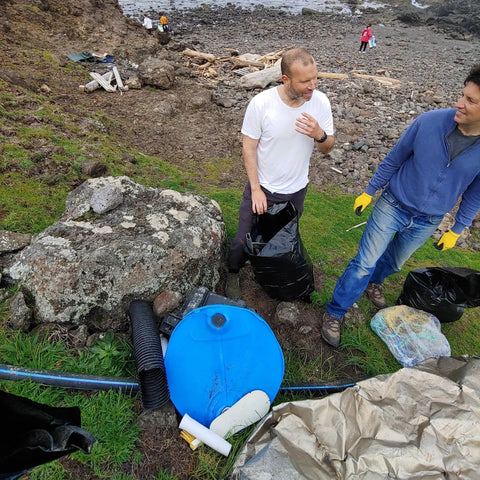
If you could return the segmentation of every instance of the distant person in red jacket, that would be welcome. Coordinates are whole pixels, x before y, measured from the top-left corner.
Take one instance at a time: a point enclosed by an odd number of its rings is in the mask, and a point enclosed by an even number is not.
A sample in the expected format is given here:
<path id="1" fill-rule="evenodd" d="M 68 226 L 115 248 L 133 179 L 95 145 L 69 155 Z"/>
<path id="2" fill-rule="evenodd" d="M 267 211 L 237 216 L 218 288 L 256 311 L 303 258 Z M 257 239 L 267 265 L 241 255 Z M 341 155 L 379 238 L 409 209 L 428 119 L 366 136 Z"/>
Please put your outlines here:
<path id="1" fill-rule="evenodd" d="M 373 36 L 371 28 L 371 25 L 367 25 L 365 29 L 362 31 L 361 38 L 361 42 L 359 52 L 365 52 L 367 46 L 370 39 Z"/>

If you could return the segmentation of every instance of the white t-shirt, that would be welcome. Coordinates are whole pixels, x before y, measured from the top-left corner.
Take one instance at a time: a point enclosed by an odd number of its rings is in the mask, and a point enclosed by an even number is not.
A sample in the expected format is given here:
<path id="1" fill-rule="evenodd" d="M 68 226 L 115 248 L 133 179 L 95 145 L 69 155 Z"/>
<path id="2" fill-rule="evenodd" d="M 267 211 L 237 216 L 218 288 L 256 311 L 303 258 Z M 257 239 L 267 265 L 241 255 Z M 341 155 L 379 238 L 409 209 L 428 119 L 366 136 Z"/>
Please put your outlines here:
<path id="1" fill-rule="evenodd" d="M 152 29 L 152 20 L 148 17 L 144 17 L 143 24 L 143 26 L 147 29 Z"/>
<path id="2" fill-rule="evenodd" d="M 257 164 L 258 176 L 260 184 L 272 193 L 288 194 L 297 192 L 305 187 L 308 183 L 309 163 L 315 143 L 314 139 L 300 133 L 295 130 L 296 119 L 301 117 L 302 112 L 308 113 L 316 119 L 323 130 L 329 135 L 334 134 L 333 121 L 330 103 L 326 95 L 318 90 L 314 90 L 312 98 L 299 107 L 293 108 L 286 105 L 282 100 L 278 91 L 278 86 L 264 91 L 255 96 L 248 105 L 242 125 L 242 134 L 259 141 L 257 148 Z"/>

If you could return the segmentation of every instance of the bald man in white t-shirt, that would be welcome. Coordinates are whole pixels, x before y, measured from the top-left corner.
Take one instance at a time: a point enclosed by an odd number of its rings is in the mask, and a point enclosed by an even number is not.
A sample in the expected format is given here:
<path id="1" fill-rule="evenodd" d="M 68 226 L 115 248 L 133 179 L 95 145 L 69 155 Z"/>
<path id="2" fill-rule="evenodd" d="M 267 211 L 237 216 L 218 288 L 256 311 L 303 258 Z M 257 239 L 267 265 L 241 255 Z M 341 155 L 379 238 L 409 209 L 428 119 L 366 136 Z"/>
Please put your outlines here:
<path id="1" fill-rule="evenodd" d="M 228 271 L 226 293 L 230 298 L 238 299 L 241 295 L 239 279 L 239 271 L 246 261 L 243 246 L 245 234 L 251 231 L 253 214 L 263 215 L 272 204 L 290 201 L 294 204 L 300 217 L 303 211 L 303 206 L 307 188 L 310 159 L 314 146 L 322 153 L 327 154 L 333 149 L 335 141 L 331 108 L 330 103 L 326 95 L 316 89 L 318 80 L 316 63 L 312 55 L 304 49 L 296 48 L 285 53 L 281 60 L 282 85 L 264 91 L 255 96 L 248 105 L 242 126 L 243 142 L 242 152 L 248 180 L 240 207 L 238 231 L 231 244 L 227 263 Z"/>

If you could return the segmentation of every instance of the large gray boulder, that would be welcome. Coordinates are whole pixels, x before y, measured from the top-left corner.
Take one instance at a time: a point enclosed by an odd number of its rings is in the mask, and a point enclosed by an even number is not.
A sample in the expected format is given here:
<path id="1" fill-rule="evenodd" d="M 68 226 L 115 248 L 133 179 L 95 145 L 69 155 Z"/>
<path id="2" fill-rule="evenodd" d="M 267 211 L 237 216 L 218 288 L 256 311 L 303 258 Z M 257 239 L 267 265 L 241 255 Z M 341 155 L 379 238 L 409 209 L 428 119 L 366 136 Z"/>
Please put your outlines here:
<path id="1" fill-rule="evenodd" d="M 149 57 L 141 63 L 138 68 L 138 76 L 143 84 L 150 85 L 162 89 L 167 90 L 171 88 L 175 80 L 175 69 L 171 63 L 167 60 L 153 57 Z"/>
<path id="2" fill-rule="evenodd" d="M 226 241 L 224 221 L 218 204 L 202 196 L 144 187 L 125 177 L 102 177 L 88 180 L 72 192 L 66 202 L 66 209 L 60 220 L 32 238 L 31 244 L 17 254 L 7 273 L 11 281 L 19 284 L 34 311 L 34 323 L 59 323 L 73 325 L 85 324 L 93 330 L 124 330 L 127 325 L 126 310 L 133 299 L 153 300 L 161 291 L 170 290 L 185 294 L 194 286 L 202 285 L 213 290 L 219 279 Z M 91 207 L 92 199 L 98 198 L 98 191 L 111 191 L 117 189 L 124 199 L 118 206 L 101 214 L 95 213 Z"/>

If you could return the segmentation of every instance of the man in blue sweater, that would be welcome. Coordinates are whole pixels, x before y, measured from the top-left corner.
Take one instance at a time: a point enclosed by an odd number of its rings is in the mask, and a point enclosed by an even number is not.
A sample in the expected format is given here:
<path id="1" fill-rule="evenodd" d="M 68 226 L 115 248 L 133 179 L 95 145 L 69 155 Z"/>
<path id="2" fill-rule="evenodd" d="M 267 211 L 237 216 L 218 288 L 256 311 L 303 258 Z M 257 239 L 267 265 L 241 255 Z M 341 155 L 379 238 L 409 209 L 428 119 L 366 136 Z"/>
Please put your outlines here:
<path id="1" fill-rule="evenodd" d="M 440 250 L 452 248 L 465 227 L 470 226 L 480 207 L 480 64 L 473 67 L 465 80 L 462 94 L 453 109 L 442 109 L 422 114 L 411 124 L 394 147 L 381 163 L 366 190 L 355 200 L 354 211 L 359 215 L 365 210 L 378 190 L 384 189 L 370 215 L 360 242 L 357 255 L 350 262 L 336 284 L 331 301 L 327 303 L 322 325 L 322 338 L 332 346 L 339 346 L 343 316 L 364 292 L 377 308 L 387 308 L 381 285 L 387 276 L 400 271 L 407 259 L 431 237 L 444 217 L 455 205 L 461 195 L 462 199 L 452 228 L 443 235 L 435 246 Z"/>

